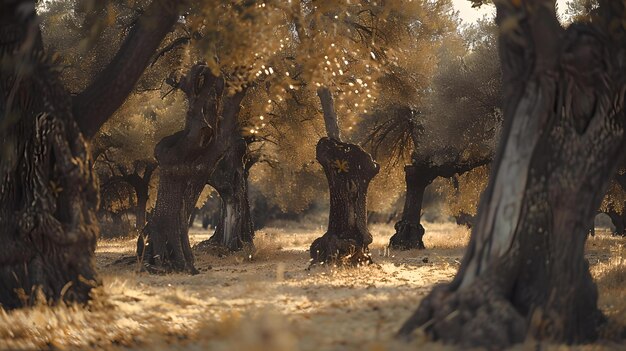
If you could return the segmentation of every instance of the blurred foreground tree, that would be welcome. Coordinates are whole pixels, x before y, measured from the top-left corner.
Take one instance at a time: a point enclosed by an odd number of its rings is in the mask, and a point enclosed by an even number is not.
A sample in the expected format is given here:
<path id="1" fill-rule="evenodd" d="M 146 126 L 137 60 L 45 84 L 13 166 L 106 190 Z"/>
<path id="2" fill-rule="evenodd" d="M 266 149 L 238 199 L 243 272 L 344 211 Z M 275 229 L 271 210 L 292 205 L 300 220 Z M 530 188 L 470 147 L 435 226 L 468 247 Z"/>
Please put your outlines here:
<path id="1" fill-rule="evenodd" d="M 626 13 L 626 1 L 601 0 L 590 16 L 591 21 L 578 21 L 564 30 L 556 19 L 554 0 L 496 0 L 500 58 L 503 77 L 504 125 L 489 184 L 483 195 L 469 245 L 459 270 L 452 282 L 437 286 L 420 304 L 419 308 L 400 330 L 399 335 L 407 336 L 420 325 L 430 337 L 467 346 L 481 346 L 500 349 L 522 341 L 527 337 L 573 343 L 590 341 L 598 338 L 598 328 L 605 318 L 597 307 L 598 294 L 584 254 L 587 233 L 612 177 L 626 154 L 626 114 L 624 108 L 626 89 L 626 29 L 621 25 Z"/>

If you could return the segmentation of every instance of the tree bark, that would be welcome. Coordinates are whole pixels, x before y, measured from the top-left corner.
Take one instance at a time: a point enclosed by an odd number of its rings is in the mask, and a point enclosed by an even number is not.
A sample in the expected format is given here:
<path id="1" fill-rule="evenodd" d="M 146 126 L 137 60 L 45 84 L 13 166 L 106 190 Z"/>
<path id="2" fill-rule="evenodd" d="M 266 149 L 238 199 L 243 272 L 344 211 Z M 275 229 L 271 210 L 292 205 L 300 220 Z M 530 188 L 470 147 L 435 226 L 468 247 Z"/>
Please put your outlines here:
<path id="1" fill-rule="evenodd" d="M 372 237 L 367 227 L 367 208 L 366 204 L 367 192 L 370 181 L 379 171 L 379 166 L 372 158 L 370 154 L 357 145 L 342 142 L 338 121 L 331 92 L 327 87 L 321 87 L 316 91 L 321 103 L 326 130 L 328 136 L 320 139 L 316 148 L 316 158 L 323 168 L 328 182 L 330 194 L 330 208 L 328 229 L 324 235 L 313 242 L 310 248 L 311 264 L 318 264 L 330 263 L 344 265 L 357 265 L 373 263 L 367 246 L 372 242 Z"/>
<path id="2" fill-rule="evenodd" d="M 98 234 L 98 228 L 95 212 L 98 201 L 96 181 L 88 148 L 74 119 L 71 109 L 71 96 L 62 84 L 54 67 L 57 63 L 44 54 L 34 4 L 30 7 L 23 1 L 0 2 L 0 57 L 3 67 L 0 71 L 0 238 L 2 245 L 0 252 L 0 306 L 6 310 L 30 304 L 40 296 L 47 301 L 63 301 L 86 302 L 93 287 L 100 284 L 96 272 L 93 258 Z"/>
<path id="3" fill-rule="evenodd" d="M 190 228 L 192 228 L 194 224 L 197 213 L 197 209 L 195 207 L 191 212 L 189 221 L 188 226 Z"/>
<path id="4" fill-rule="evenodd" d="M 394 227 L 396 232 L 390 239 L 389 248 L 405 250 L 412 249 L 424 249 L 425 247 L 422 239 L 425 231 L 420 222 L 424 193 L 427 186 L 436 178 L 425 172 L 418 165 L 407 165 L 405 168 L 406 196 L 401 220 L 396 223 Z"/>
<path id="5" fill-rule="evenodd" d="M 218 165 L 208 182 L 219 194 L 221 201 L 221 210 L 219 222 L 213 235 L 206 244 L 219 247 L 231 251 L 237 251 L 242 249 L 246 246 L 253 247 L 254 229 L 250 208 L 248 193 L 248 180 L 249 168 L 245 165 L 248 149 L 244 139 L 239 138 Z"/>
<path id="6" fill-rule="evenodd" d="M 144 229 L 145 241 L 140 235 L 138 249 L 138 254 L 143 258 L 143 262 L 148 271 L 185 271 L 193 274 L 197 273 L 194 264 L 194 258 L 192 253 L 188 235 L 189 223 L 191 213 L 205 184 L 201 176 L 198 176 L 196 169 L 189 165 L 169 164 L 162 160 L 166 157 L 157 157 L 161 168 L 160 173 L 156 205 L 153 211 L 153 216 Z M 145 248 L 140 246 L 145 242 Z"/>
<path id="7" fill-rule="evenodd" d="M 237 120 L 241 102 L 245 94 L 245 89 L 232 96 L 224 96 L 224 81 L 222 77 L 213 76 L 209 68 L 202 64 L 196 64 L 190 71 L 176 86 L 186 93 L 189 103 L 185 125 L 185 129 L 165 138 L 158 143 L 155 149 L 155 156 L 160 166 L 160 178 L 156 206 L 142 236 L 139 237 L 137 252 L 146 269 L 153 272 L 182 271 L 196 274 L 188 233 L 190 217 L 201 192 L 219 162 L 233 145 L 231 135 L 237 132 Z"/>
<path id="8" fill-rule="evenodd" d="M 330 263 L 346 265 L 368 264 L 372 262 L 367 246 L 372 242 L 372 237 L 367 227 L 367 214 L 366 203 L 367 191 L 370 181 L 379 172 L 379 166 L 366 151 L 356 145 L 342 142 L 329 138 L 321 138 L 317 145 L 316 157 L 322 166 L 328 181 L 330 193 L 330 208 L 328 229 L 324 235 L 313 242 L 310 248 L 312 263 Z"/>
<path id="9" fill-rule="evenodd" d="M 497 20 L 500 26 L 500 53 L 503 75 L 505 125 L 489 184 L 482 198 L 476 225 L 459 271 L 451 283 L 438 286 L 424 299 L 415 313 L 398 332 L 405 337 L 421 325 L 430 337 L 460 344 L 464 347 L 477 346 L 500 349 L 522 341 L 527 336 L 569 343 L 590 341 L 597 337 L 597 326 L 605 319 L 597 307 L 597 289 L 592 280 L 584 253 L 587 231 L 617 166 L 615 160 L 620 160 L 626 150 L 624 101 L 626 92 L 624 32 L 620 29 L 607 29 L 612 17 L 625 15 L 624 3 L 601 1 L 594 22 L 573 25 L 564 31 L 557 22 L 553 0 L 497 1 Z"/>

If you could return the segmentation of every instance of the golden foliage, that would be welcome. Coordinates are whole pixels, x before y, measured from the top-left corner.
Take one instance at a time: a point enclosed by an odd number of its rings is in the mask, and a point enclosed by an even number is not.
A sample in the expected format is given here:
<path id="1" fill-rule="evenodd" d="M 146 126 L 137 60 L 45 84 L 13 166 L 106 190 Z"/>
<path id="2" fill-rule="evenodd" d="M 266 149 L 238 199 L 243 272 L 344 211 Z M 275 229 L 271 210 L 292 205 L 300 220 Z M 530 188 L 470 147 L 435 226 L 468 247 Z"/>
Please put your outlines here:
<path id="1" fill-rule="evenodd" d="M 435 181 L 437 192 L 442 195 L 445 201 L 447 210 L 451 216 L 455 216 L 463 213 L 468 214 L 473 216 L 477 214 L 477 209 L 480 196 L 487 185 L 489 174 L 489 167 L 482 166 L 457 177 L 446 179 L 439 179 Z"/>
<path id="2" fill-rule="evenodd" d="M 625 210 L 626 200 L 626 192 L 616 181 L 612 181 L 608 190 L 602 202 L 600 209 L 601 212 L 606 212 L 613 211 L 620 214 L 623 214 Z"/>

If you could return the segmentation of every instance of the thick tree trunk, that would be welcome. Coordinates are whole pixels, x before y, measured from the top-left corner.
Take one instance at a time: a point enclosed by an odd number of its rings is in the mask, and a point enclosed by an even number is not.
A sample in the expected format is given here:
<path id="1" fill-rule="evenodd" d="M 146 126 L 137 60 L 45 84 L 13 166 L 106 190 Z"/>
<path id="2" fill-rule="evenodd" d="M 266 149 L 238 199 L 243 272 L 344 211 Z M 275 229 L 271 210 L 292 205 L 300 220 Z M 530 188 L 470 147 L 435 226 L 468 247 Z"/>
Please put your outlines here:
<path id="1" fill-rule="evenodd" d="M 427 186 L 433 182 L 434 178 L 417 165 L 407 165 L 405 168 L 406 196 L 401 220 L 395 224 L 396 233 L 391 237 L 389 245 L 391 248 L 404 250 L 413 249 L 424 249 L 425 247 L 422 239 L 425 231 L 420 222 L 424 193 Z"/>
<path id="2" fill-rule="evenodd" d="M 221 211 L 219 223 L 213 235 L 206 244 L 223 248 L 233 252 L 253 245 L 254 231 L 248 195 L 248 169 L 245 165 L 247 154 L 247 144 L 243 139 L 239 139 L 220 162 L 208 182 L 211 186 L 217 190 L 221 199 Z"/>
<path id="3" fill-rule="evenodd" d="M 316 157 L 324 169 L 328 181 L 330 193 L 330 208 L 328 230 L 324 235 L 313 242 L 310 249 L 310 253 L 313 263 L 330 263 L 356 265 L 372 263 L 367 247 L 372 241 L 372 237 L 367 227 L 367 216 L 366 203 L 367 191 L 370 181 L 379 172 L 379 166 L 366 151 L 356 145 L 341 142 L 328 138 L 321 138 L 317 145 Z"/>
<path id="4" fill-rule="evenodd" d="M 178 87 L 185 92 L 189 101 L 185 129 L 165 138 L 158 143 L 155 149 L 155 156 L 160 166 L 160 178 L 156 206 L 142 236 L 138 240 L 137 252 L 147 271 L 185 271 L 193 274 L 197 273 L 188 235 L 190 217 L 201 192 L 219 162 L 233 145 L 231 136 L 237 132 L 237 119 L 241 101 L 245 95 L 245 89 L 232 96 L 223 96 L 224 81 L 222 77 L 213 76 L 210 70 L 204 65 L 198 64 L 178 83 Z"/>
<path id="5" fill-rule="evenodd" d="M 40 296 L 49 302 L 58 300 L 84 302 L 88 300 L 90 289 L 99 284 L 93 258 L 98 232 L 98 227 L 95 212 L 98 201 L 96 182 L 88 149 L 72 113 L 71 96 L 60 82 L 57 72 L 50 68 L 56 65 L 44 53 L 34 8 L 19 2 L 0 2 L 0 57 L 3 67 L 0 71 L 0 239 L 0 306 L 6 310 L 30 304 Z"/>
<path id="6" fill-rule="evenodd" d="M 153 211 L 152 220 L 145 226 L 144 233 L 148 238 L 146 248 L 138 247 L 140 256 L 144 261 L 148 270 L 185 271 L 193 274 L 198 272 L 194 266 L 194 260 L 189 241 L 188 232 L 191 213 L 205 184 L 205 179 L 198 174 L 196 166 L 200 166 L 197 162 L 189 164 L 167 164 L 158 157 L 160 168 L 160 174 L 156 205 Z M 145 241 L 140 237 L 140 246 Z"/>
<path id="7" fill-rule="evenodd" d="M 416 312 L 399 331 L 406 336 L 419 325 L 432 337 L 466 346 L 480 346 L 499 349 L 524 340 L 526 336 L 572 343 L 592 340 L 597 337 L 597 328 L 603 317 L 597 307 L 597 289 L 592 280 L 584 253 L 587 232 L 619 160 L 626 150 L 624 102 L 626 89 L 624 42 L 616 39 L 624 32 L 608 32 L 603 25 L 605 19 L 571 26 L 565 32 L 557 23 L 553 0 L 497 2 L 499 24 L 514 19 L 516 28 L 501 29 L 500 44 L 505 96 L 505 128 L 489 184 L 482 198 L 477 221 L 466 253 L 458 273 L 451 283 L 438 286 L 422 302 Z M 619 4 L 609 12 L 602 3 L 599 15 L 624 14 L 624 6 Z"/>

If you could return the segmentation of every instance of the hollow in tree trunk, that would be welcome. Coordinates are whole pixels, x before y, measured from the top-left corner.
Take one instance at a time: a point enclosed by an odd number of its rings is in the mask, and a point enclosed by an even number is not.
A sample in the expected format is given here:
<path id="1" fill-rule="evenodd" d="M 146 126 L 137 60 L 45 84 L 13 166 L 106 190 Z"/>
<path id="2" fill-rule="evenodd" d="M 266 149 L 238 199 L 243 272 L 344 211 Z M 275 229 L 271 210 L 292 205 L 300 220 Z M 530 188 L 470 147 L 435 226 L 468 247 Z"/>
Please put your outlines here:
<path id="1" fill-rule="evenodd" d="M 215 231 L 206 244 L 223 248 L 232 251 L 237 251 L 249 246 L 253 246 L 254 231 L 248 195 L 248 177 L 249 169 L 246 165 L 247 151 L 247 144 L 244 139 L 239 138 L 221 160 L 210 178 L 208 183 L 218 191 L 221 201 L 220 219 Z"/>
<path id="2" fill-rule="evenodd" d="M 330 193 L 330 208 L 328 229 L 324 235 L 313 242 L 310 248 L 310 253 L 313 263 L 332 263 L 354 265 L 371 263 L 368 246 L 372 241 L 372 237 L 367 227 L 367 218 L 366 201 L 367 191 L 370 181 L 379 172 L 379 165 L 375 163 L 370 155 L 359 146 L 324 137 L 318 142 L 316 150 L 316 157 L 322 166 L 328 181 Z"/>
<path id="3" fill-rule="evenodd" d="M 501 25 L 500 44 L 505 100 L 503 133 L 488 187 L 483 195 L 469 245 L 458 272 L 451 283 L 438 286 L 423 300 L 415 313 L 402 327 L 399 334 L 407 337 L 415 328 L 422 326 L 429 336 L 466 347 L 477 346 L 498 349 L 523 341 L 526 336 L 569 343 L 590 341 L 598 336 L 597 328 L 604 318 L 597 306 L 597 289 L 592 280 L 584 250 L 587 233 L 619 160 L 626 150 L 624 102 L 626 98 L 625 34 L 622 29 L 607 29 L 611 19 L 626 14 L 623 3 L 601 0 L 593 22 L 572 25 L 565 31 L 557 22 L 553 0 L 497 1 L 497 21 Z"/>

